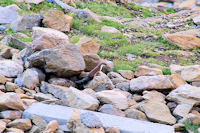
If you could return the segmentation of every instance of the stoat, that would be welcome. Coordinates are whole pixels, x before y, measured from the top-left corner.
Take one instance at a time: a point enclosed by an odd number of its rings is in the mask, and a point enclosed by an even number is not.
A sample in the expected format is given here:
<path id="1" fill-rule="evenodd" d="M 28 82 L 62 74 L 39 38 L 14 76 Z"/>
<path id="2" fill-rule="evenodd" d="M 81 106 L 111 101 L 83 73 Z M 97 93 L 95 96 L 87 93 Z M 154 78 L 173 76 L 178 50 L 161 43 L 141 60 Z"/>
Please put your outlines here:
<path id="1" fill-rule="evenodd" d="M 94 76 L 100 72 L 101 72 L 102 68 L 105 66 L 107 66 L 107 64 L 103 62 L 99 64 L 92 70 L 91 70 L 87 76 L 81 80 L 77 81 L 74 82 L 79 85 L 84 84 L 93 79 Z"/>

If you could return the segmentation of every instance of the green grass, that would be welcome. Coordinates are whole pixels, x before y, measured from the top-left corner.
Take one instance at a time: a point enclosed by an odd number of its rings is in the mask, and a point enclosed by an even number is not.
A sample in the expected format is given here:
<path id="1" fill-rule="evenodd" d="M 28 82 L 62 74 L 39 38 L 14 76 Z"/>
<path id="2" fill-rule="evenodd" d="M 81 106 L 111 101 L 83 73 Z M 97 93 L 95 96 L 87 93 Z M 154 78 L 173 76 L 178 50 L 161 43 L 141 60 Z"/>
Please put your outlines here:
<path id="1" fill-rule="evenodd" d="M 132 14 L 131 13 L 128 9 L 117 6 L 112 5 L 110 4 L 100 3 L 93 1 L 95 2 L 76 2 L 77 8 L 81 8 L 82 9 L 87 8 L 94 12 L 95 13 L 102 16 L 108 16 L 115 17 L 120 16 L 126 18 L 132 18 Z"/>
<path id="2" fill-rule="evenodd" d="M 195 132 L 193 133 L 198 133 L 197 129 L 200 127 L 200 125 L 195 125 L 191 124 L 188 122 L 185 123 L 185 128 L 188 130 Z M 187 133 L 186 129 L 184 132 L 185 133 Z"/>

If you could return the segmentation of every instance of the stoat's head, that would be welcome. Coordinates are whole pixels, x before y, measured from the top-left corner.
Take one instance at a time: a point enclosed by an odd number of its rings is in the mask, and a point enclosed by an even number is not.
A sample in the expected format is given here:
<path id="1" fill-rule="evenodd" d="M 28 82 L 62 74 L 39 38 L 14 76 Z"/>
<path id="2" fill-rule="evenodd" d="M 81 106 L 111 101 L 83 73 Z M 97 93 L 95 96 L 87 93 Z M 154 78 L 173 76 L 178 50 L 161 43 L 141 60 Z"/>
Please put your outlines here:
<path id="1" fill-rule="evenodd" d="M 105 71 L 112 71 L 112 67 L 111 69 L 110 67 L 107 63 L 103 62 L 102 62 L 98 65 L 100 65 L 100 70 L 104 69 L 103 68 L 107 70 Z"/>

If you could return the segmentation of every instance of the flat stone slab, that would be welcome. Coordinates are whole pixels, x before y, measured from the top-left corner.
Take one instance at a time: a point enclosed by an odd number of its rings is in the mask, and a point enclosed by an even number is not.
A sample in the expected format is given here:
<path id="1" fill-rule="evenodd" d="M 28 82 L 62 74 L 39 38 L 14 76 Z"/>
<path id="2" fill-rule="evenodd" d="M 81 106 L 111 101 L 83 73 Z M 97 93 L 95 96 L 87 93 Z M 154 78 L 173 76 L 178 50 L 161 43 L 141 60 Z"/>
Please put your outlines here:
<path id="1" fill-rule="evenodd" d="M 92 112 L 99 118 L 102 123 L 104 128 L 113 127 L 115 127 L 119 129 L 121 133 L 157 133 L 155 132 L 164 133 L 174 133 L 174 128 L 171 126 L 166 125 L 162 124 L 155 123 L 137 120 L 123 117 L 106 114 L 102 113 L 85 110 L 81 110 L 80 108 L 81 113 Z M 23 118 L 31 118 L 31 116 L 36 115 L 42 118 L 48 122 L 52 120 L 58 120 L 60 125 L 60 127 L 66 127 L 66 124 L 70 117 L 72 113 L 74 108 L 69 107 L 65 106 L 57 105 L 51 105 L 40 103 L 34 103 L 26 109 L 23 113 Z"/>

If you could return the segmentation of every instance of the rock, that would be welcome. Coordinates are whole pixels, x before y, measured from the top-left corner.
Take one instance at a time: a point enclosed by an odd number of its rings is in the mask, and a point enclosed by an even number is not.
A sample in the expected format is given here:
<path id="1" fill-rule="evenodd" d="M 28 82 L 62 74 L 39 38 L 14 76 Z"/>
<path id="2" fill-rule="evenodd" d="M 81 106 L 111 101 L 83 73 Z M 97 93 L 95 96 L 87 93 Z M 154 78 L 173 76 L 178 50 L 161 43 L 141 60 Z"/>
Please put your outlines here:
<path id="1" fill-rule="evenodd" d="M 117 88 L 124 91 L 129 91 L 130 87 L 130 83 L 128 82 L 120 82 L 122 83 L 118 83 L 115 85 L 116 87 Z"/>
<path id="2" fill-rule="evenodd" d="M 95 98 L 96 98 L 95 92 L 96 93 L 95 91 L 89 88 L 87 88 L 82 91 L 83 92 L 90 95 Z"/>
<path id="3" fill-rule="evenodd" d="M 31 129 L 30 128 L 29 133 L 38 133 L 42 132 L 37 126 L 33 125 Z"/>
<path id="4" fill-rule="evenodd" d="M 49 10 L 44 17 L 43 21 L 44 25 L 50 28 L 51 28 L 61 31 L 65 32 L 69 32 L 72 25 L 73 19 L 73 17 L 66 15 L 61 11 L 55 10 Z"/>
<path id="5" fill-rule="evenodd" d="M 15 37 L 12 35 L 8 35 L 7 37 L 6 35 L 2 41 L 5 45 L 8 44 L 12 44 L 19 49 L 23 49 L 27 47 L 28 47 L 28 45 Z"/>
<path id="6" fill-rule="evenodd" d="M 96 54 L 84 54 L 83 56 L 86 66 L 85 71 L 89 71 L 88 72 L 95 68 L 101 61 L 100 57 Z"/>
<path id="7" fill-rule="evenodd" d="M 184 117 L 190 112 L 193 106 L 192 104 L 180 104 L 174 109 L 173 113 L 175 116 Z"/>
<path id="8" fill-rule="evenodd" d="M 16 61 L 20 61 L 26 63 L 26 61 L 27 57 L 31 55 L 32 53 L 33 55 L 33 52 L 31 48 L 30 47 L 26 47 L 28 48 L 25 48 L 18 53 L 13 55 L 12 60 Z"/>
<path id="9" fill-rule="evenodd" d="M 23 69 L 23 65 L 22 64 L 15 61 L 9 60 L 0 60 L 0 74 L 1 74 L 7 77 L 16 77 L 17 75 L 22 73 L 24 68 Z"/>
<path id="10" fill-rule="evenodd" d="M 184 1 L 177 6 L 180 8 L 190 9 L 195 6 L 196 0 L 188 0 Z"/>
<path id="11" fill-rule="evenodd" d="M 44 100 L 55 101 L 59 99 L 57 99 L 50 94 L 38 93 L 35 94 L 33 94 L 34 98 L 35 99 L 39 101 L 46 101 Z"/>
<path id="12" fill-rule="evenodd" d="M 0 132 L 3 133 L 3 132 L 6 128 L 6 123 L 4 121 L 0 120 Z"/>
<path id="13" fill-rule="evenodd" d="M 109 127 L 111 128 L 107 128 L 105 132 L 106 133 L 120 133 L 119 129 L 118 129 L 114 127 Z"/>
<path id="14" fill-rule="evenodd" d="M 120 31 L 113 27 L 108 26 L 105 26 L 101 27 L 101 32 L 114 33 L 114 34 L 117 33 L 122 33 Z"/>
<path id="15" fill-rule="evenodd" d="M 82 123 L 86 126 L 90 128 L 99 128 L 103 127 L 102 123 L 101 122 L 97 116 L 90 112 L 85 112 L 87 113 L 81 113 L 80 115 L 80 119 Z"/>
<path id="16" fill-rule="evenodd" d="M 173 126 L 176 132 L 177 131 L 183 131 L 185 126 L 186 125 L 179 123 L 174 124 Z"/>
<path id="17" fill-rule="evenodd" d="M 125 116 L 124 112 L 120 110 L 120 109 L 111 104 L 105 104 L 97 111 L 104 113 L 112 115 L 115 115 L 125 117 Z"/>
<path id="18" fill-rule="evenodd" d="M 60 45 L 69 44 L 69 40 L 67 35 L 61 32 L 50 28 L 34 27 L 33 28 L 33 34 L 32 38 L 33 42 L 33 46 L 32 46 L 35 51 L 39 51 L 46 48 L 53 48 L 57 46 L 58 45 Z"/>
<path id="19" fill-rule="evenodd" d="M 6 79 L 4 75 L 0 74 L 0 84 L 5 84 L 6 83 Z"/>
<path id="20" fill-rule="evenodd" d="M 200 16 L 197 16 L 193 18 L 193 22 L 197 25 L 200 25 Z"/>
<path id="21" fill-rule="evenodd" d="M 200 65 L 183 66 L 180 66 L 178 65 L 173 64 L 171 65 L 170 66 L 171 73 L 176 73 L 180 75 L 185 81 L 193 82 L 196 81 L 200 81 Z"/>
<path id="22" fill-rule="evenodd" d="M 31 69 L 27 69 L 23 74 L 22 81 L 23 86 L 24 86 L 30 89 L 34 89 L 34 87 L 35 87 L 38 82 L 39 84 L 39 76 L 37 72 Z"/>
<path id="23" fill-rule="evenodd" d="M 27 30 L 32 31 L 32 28 L 38 26 L 40 26 L 43 18 L 43 16 L 38 14 L 30 14 L 32 15 L 24 16 L 20 18 L 15 21 L 12 22 L 10 26 L 11 29 L 15 32 L 24 31 L 22 30 Z"/>
<path id="24" fill-rule="evenodd" d="M 147 100 L 151 100 L 159 102 L 166 103 L 165 100 L 165 95 L 157 91 L 153 91 L 155 90 L 151 91 L 144 91 L 143 94 L 143 99 Z"/>
<path id="25" fill-rule="evenodd" d="M 23 103 L 18 94 L 10 92 L 11 93 L 6 93 L 0 94 L 0 110 L 10 109 L 23 110 L 25 109 L 25 107 Z"/>
<path id="26" fill-rule="evenodd" d="M 200 81 L 198 82 L 192 82 L 192 86 L 200 87 Z"/>
<path id="27" fill-rule="evenodd" d="M 107 104 L 111 104 L 115 106 L 120 109 L 127 109 L 128 107 L 128 100 L 126 96 L 120 91 L 114 90 L 104 90 L 106 91 L 101 91 L 96 93 L 96 97 L 98 98 L 100 102 Z"/>
<path id="28" fill-rule="evenodd" d="M 43 132 L 44 133 L 53 133 L 59 128 L 59 124 L 58 121 L 54 120 L 53 120 L 49 122 L 46 128 Z"/>
<path id="29" fill-rule="evenodd" d="M 4 91 L 5 93 L 6 90 L 4 85 L 0 85 L 0 91 Z"/>
<path id="30" fill-rule="evenodd" d="M 83 36 L 85 37 L 80 38 L 79 42 L 76 44 L 80 49 L 82 55 L 83 54 L 97 54 L 99 50 L 100 46 L 100 44 L 98 41 L 97 43 L 95 42 L 90 38 Z"/>
<path id="31" fill-rule="evenodd" d="M 11 110 L 7 110 L 5 111 L 1 111 L 0 114 L 0 118 L 4 119 L 8 119 L 12 120 L 16 119 L 20 119 L 22 115 L 22 111 L 15 111 Z"/>
<path id="32" fill-rule="evenodd" d="M 155 133 L 158 131 L 160 132 L 158 133 L 174 133 L 174 129 L 172 126 L 161 124 L 143 121 L 133 119 L 129 118 L 121 117 L 113 115 L 106 114 L 92 111 L 101 121 L 103 124 L 103 126 L 105 129 L 109 127 L 114 127 L 118 128 L 121 132 L 127 132 L 132 133 L 139 132 L 144 133 L 142 132 Z M 71 118 L 75 118 L 76 117 L 71 115 L 74 111 L 74 109 L 66 106 L 56 105 L 52 105 L 40 103 L 36 103 L 36 104 L 31 105 L 27 110 L 23 112 L 23 118 L 29 118 L 34 115 L 40 115 L 44 120 L 48 121 L 55 120 L 55 119 L 59 121 L 60 126 L 65 126 L 68 121 L 69 123 L 69 119 Z M 90 111 L 80 109 L 81 113 L 90 112 Z M 76 125 L 77 122 L 74 121 Z M 129 126 L 131 125 L 136 125 L 134 126 Z M 73 126 L 74 128 L 76 127 L 74 126 Z M 123 121 L 123 126 L 122 124 Z M 140 127 L 142 128 L 137 128 Z"/>
<path id="33" fill-rule="evenodd" d="M 132 61 L 136 59 L 137 57 L 138 56 L 128 53 L 126 54 L 126 58 L 128 61 Z"/>
<path id="34" fill-rule="evenodd" d="M 179 120 L 179 123 L 185 124 L 183 123 L 189 122 L 189 124 L 198 125 L 200 124 L 200 116 L 196 114 L 190 113 L 188 115 L 183 118 L 184 119 Z"/>
<path id="35" fill-rule="evenodd" d="M 0 20 L 0 24 L 9 24 L 17 19 L 18 14 L 17 13 L 12 7 L 0 7 L 0 13 L 1 11 Z"/>
<path id="36" fill-rule="evenodd" d="M 22 78 L 16 78 L 14 81 L 15 84 L 20 87 L 23 87 L 22 80 Z"/>
<path id="37" fill-rule="evenodd" d="M 103 67 L 102 71 L 105 72 L 106 71 L 111 72 L 114 68 L 114 63 L 112 61 L 108 60 L 106 60 L 106 59 L 102 61 L 106 62 L 107 66 Z"/>
<path id="38" fill-rule="evenodd" d="M 32 125 L 30 120 L 28 119 L 15 119 L 15 120 L 7 124 L 8 128 L 9 127 L 21 129 L 25 131 L 29 130 L 30 128 L 31 130 Z"/>
<path id="39" fill-rule="evenodd" d="M 150 90 L 154 89 L 155 90 L 162 90 L 171 89 L 173 88 L 172 84 L 169 79 L 169 76 L 162 75 L 159 75 L 155 76 L 141 76 L 135 79 L 132 79 L 130 83 L 130 90 L 133 91 L 137 91 Z"/>
<path id="40" fill-rule="evenodd" d="M 16 128 L 6 128 L 6 132 L 9 133 L 24 133 L 24 131 L 20 129 Z"/>
<path id="41" fill-rule="evenodd" d="M 5 88 L 6 86 L 6 91 L 14 91 L 18 88 L 19 88 L 17 85 L 11 82 L 6 82 Z"/>
<path id="42" fill-rule="evenodd" d="M 40 130 L 44 130 L 47 126 L 47 122 L 40 117 L 36 115 L 33 115 L 31 118 L 33 124 L 37 126 Z"/>
<path id="43" fill-rule="evenodd" d="M 167 41 L 172 45 L 178 46 L 183 49 L 186 50 L 192 49 L 196 49 L 196 48 L 200 47 L 200 39 L 197 38 L 197 37 L 190 35 L 174 34 L 165 34 L 164 37 L 166 41 Z"/>
<path id="44" fill-rule="evenodd" d="M 187 84 L 185 81 L 179 74 L 173 73 L 174 74 L 170 75 L 170 78 L 169 78 L 172 84 L 174 89 L 178 88 L 179 86 Z"/>
<path id="45" fill-rule="evenodd" d="M 193 86 L 186 84 L 187 85 L 182 85 L 176 89 L 172 91 L 168 94 L 166 98 L 170 101 L 173 101 L 180 104 L 193 104 L 198 103 L 198 102 L 200 99 L 200 88 L 198 87 Z"/>
<path id="46" fill-rule="evenodd" d="M 115 87 L 113 86 L 115 85 L 113 85 L 111 80 L 109 79 L 107 75 L 102 72 L 101 72 L 95 76 L 88 84 L 83 87 L 88 88 L 90 88 L 96 91 L 109 90 Z"/>
<path id="47" fill-rule="evenodd" d="M 97 22 L 102 22 L 100 16 L 96 14 L 87 8 L 83 10 L 86 11 L 88 16 L 93 20 Z"/>
<path id="48" fill-rule="evenodd" d="M 15 128 L 6 128 L 6 133 L 25 133 L 23 130 Z"/>
<path id="49" fill-rule="evenodd" d="M 58 86 L 50 84 L 43 82 L 42 83 L 41 90 L 43 93 L 47 92 L 52 94 L 57 98 L 61 99 L 64 105 L 69 105 L 67 106 L 78 108 L 91 110 L 95 110 L 97 109 L 99 105 L 99 101 L 95 98 L 75 88 L 71 87 L 67 88 L 67 87 Z"/>
<path id="50" fill-rule="evenodd" d="M 39 67 L 46 70 L 44 71 L 47 73 L 52 73 L 60 77 L 69 77 L 80 74 L 85 68 L 85 63 L 83 58 L 77 46 L 73 45 L 65 45 L 52 49 L 45 49 L 37 53 L 35 53 L 28 57 L 27 60 L 29 62 L 29 66 L 38 67 Z"/>
<path id="51" fill-rule="evenodd" d="M 135 74 L 136 77 L 143 76 L 150 76 L 163 75 L 162 71 L 160 69 L 156 68 L 151 68 L 147 66 L 139 66 L 136 71 Z"/>
<path id="52" fill-rule="evenodd" d="M 74 87 L 76 86 L 74 82 L 70 80 L 63 78 L 52 78 L 47 81 L 51 84 L 62 86 L 69 87 L 71 86 Z"/>
<path id="53" fill-rule="evenodd" d="M 126 117 L 135 119 L 147 121 L 146 115 L 142 112 L 133 108 L 132 108 L 125 110 Z"/>
<path id="54" fill-rule="evenodd" d="M 123 77 L 118 73 L 114 72 L 110 72 L 106 75 L 111 79 L 118 78 L 122 78 L 123 80 Z"/>
<path id="55" fill-rule="evenodd" d="M 132 78 L 133 80 L 134 74 L 132 71 L 128 70 L 118 70 L 117 72 L 122 75 L 123 78 L 131 80 Z"/>
<path id="56" fill-rule="evenodd" d="M 130 81 L 123 78 L 114 78 L 112 79 L 111 80 L 114 85 L 121 83 L 128 82 L 130 82 Z"/>
<path id="57" fill-rule="evenodd" d="M 165 124 L 169 124 L 171 125 L 176 123 L 176 118 L 173 117 L 170 112 L 169 108 L 163 103 L 155 101 L 146 101 L 145 103 L 140 105 L 140 110 L 144 112 L 149 120 L 154 121 L 152 122 L 157 122 Z"/>
<path id="58" fill-rule="evenodd" d="M 5 26 L 1 26 L 0 24 L 0 31 L 5 31 L 6 29 L 6 27 Z"/>
<path id="59" fill-rule="evenodd" d="M 87 117 L 81 118 L 80 111 L 78 110 L 74 110 L 74 111 L 68 121 L 67 124 L 68 129 L 72 132 L 80 132 L 95 133 L 105 133 L 103 128 L 102 127 L 98 128 L 93 127 L 93 128 L 88 127 L 83 122 L 82 122 L 84 118 L 84 122 L 85 121 L 87 121 L 87 123 L 89 123 L 93 124 L 92 125 L 94 124 L 90 122 L 92 121 L 93 122 L 96 123 L 97 121 L 96 122 L 96 117 L 89 117 L 90 119 L 86 119 Z M 90 120 L 89 122 L 88 120 L 89 120 Z"/>
<path id="60" fill-rule="evenodd" d="M 12 57 L 11 49 L 10 48 L 6 48 L 2 51 L 1 52 L 0 56 L 6 59 L 11 59 Z"/>

